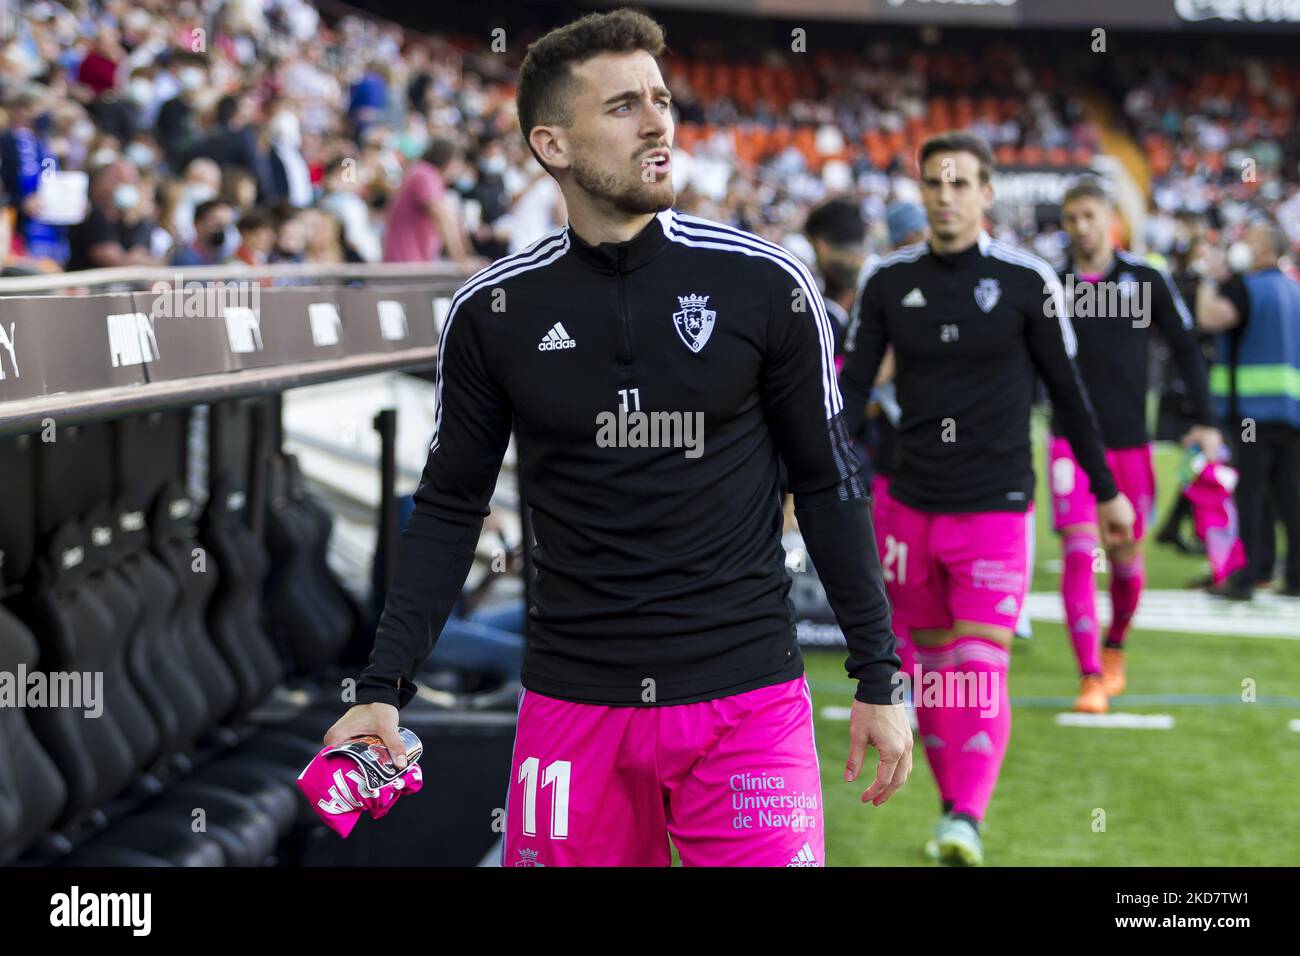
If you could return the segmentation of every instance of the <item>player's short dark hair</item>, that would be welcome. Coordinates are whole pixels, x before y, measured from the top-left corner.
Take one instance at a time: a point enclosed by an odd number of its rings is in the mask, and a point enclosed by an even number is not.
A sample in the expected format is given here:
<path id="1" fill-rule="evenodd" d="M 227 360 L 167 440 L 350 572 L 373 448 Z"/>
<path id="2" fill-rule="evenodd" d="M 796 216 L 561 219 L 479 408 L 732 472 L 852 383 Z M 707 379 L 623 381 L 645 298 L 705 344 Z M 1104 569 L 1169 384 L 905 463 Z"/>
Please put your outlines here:
<path id="1" fill-rule="evenodd" d="M 577 89 L 571 66 L 605 52 L 623 53 L 644 50 L 655 57 L 662 55 L 665 47 L 664 29 L 649 16 L 629 9 L 619 9 L 608 13 L 591 14 L 549 32 L 530 45 L 520 69 L 516 97 L 516 105 L 521 132 L 526 142 L 532 129 L 539 125 L 568 125 L 572 123 L 572 99 Z"/>
<path id="2" fill-rule="evenodd" d="M 1101 180 L 1093 176 L 1083 176 L 1076 180 L 1065 192 L 1062 199 L 1062 207 L 1071 202 L 1079 199 L 1092 198 L 1109 205 L 1113 204 L 1113 199 Z"/>
<path id="3" fill-rule="evenodd" d="M 994 156 L 988 144 L 981 136 L 965 131 L 948 131 L 934 135 L 923 141 L 918 154 L 918 165 L 923 167 L 925 162 L 934 154 L 946 152 L 964 152 L 972 155 L 978 160 L 980 183 L 986 183 L 990 181 L 994 165 Z"/>
<path id="4" fill-rule="evenodd" d="M 811 210 L 805 223 L 804 232 L 811 239 L 822 239 L 833 247 L 842 247 L 860 244 L 865 239 L 866 225 L 857 204 L 843 197 L 833 197 L 822 202 Z"/>

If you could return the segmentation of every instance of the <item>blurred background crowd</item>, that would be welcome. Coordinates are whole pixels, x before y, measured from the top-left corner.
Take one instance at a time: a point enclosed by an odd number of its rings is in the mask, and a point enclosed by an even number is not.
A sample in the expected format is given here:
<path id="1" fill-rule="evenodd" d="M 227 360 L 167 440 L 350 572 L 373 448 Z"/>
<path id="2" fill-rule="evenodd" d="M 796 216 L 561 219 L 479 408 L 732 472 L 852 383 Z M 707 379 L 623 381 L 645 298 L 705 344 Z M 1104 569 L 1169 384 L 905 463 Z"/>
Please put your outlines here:
<path id="1" fill-rule="evenodd" d="M 0 262 L 8 275 L 116 266 L 289 262 L 317 263 L 449 260 L 470 268 L 518 249 L 566 221 L 561 197 L 517 136 L 511 78 L 531 36 L 493 33 L 485 10 L 479 32 L 422 33 L 322 0 L 39 0 L 17 4 L 0 0 Z M 1152 55 L 1070 53 L 1048 34 L 1028 45 L 986 31 L 861 27 L 837 37 L 841 49 L 802 50 L 734 41 L 707 29 L 690 31 L 665 63 L 679 121 L 674 169 L 681 209 L 742 226 L 813 257 L 803 229 L 810 210 L 828 195 L 846 196 L 860 207 L 872 250 L 889 248 L 889 206 L 915 201 L 914 147 L 933 130 L 964 126 L 988 138 L 1005 169 L 1081 171 L 1101 153 L 1136 148 L 1144 155 L 1143 212 L 1127 244 L 1167 259 L 1176 272 L 1194 273 L 1201 243 L 1227 248 L 1257 212 L 1276 217 L 1293 243 L 1300 242 L 1300 64 L 1282 52 L 1220 54 L 1191 39 Z M 991 228 L 997 235 L 1059 260 L 1064 239 L 1051 215 L 1025 203 L 995 208 Z"/>

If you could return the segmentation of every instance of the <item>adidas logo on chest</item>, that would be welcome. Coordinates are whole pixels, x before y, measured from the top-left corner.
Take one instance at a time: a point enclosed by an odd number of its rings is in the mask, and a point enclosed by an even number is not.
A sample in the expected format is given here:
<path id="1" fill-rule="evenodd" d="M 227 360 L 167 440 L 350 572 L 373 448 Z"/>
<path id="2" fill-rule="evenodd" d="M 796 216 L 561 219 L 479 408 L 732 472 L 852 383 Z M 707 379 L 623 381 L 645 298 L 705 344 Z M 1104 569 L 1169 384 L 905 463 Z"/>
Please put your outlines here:
<path id="1" fill-rule="evenodd" d="M 576 347 L 576 340 L 569 335 L 561 322 L 556 322 L 547 332 L 538 344 L 538 351 L 544 352 L 565 349 L 570 349 Z"/>

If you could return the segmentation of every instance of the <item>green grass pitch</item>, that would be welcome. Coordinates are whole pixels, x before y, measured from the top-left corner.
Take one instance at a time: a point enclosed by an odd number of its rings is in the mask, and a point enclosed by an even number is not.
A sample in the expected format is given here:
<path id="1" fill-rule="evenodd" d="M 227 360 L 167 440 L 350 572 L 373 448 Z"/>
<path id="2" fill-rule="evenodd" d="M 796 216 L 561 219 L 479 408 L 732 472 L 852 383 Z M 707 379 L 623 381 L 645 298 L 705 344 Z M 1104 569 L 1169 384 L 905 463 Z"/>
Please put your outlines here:
<path id="1" fill-rule="evenodd" d="M 1033 640 L 1015 642 L 1010 680 L 1014 724 L 1009 750 L 983 829 L 986 864 L 1047 866 L 1300 865 L 1300 733 L 1288 727 L 1300 717 L 1300 641 L 1132 630 L 1128 642 L 1129 695 L 1200 695 L 1195 702 L 1127 703 L 1123 697 L 1112 702 L 1112 710 L 1174 717 L 1170 730 L 1062 727 L 1054 722 L 1077 690 L 1077 673 L 1063 626 L 1035 621 Z M 845 784 L 843 777 L 848 721 L 821 716 L 823 707 L 849 707 L 853 690 L 842 669 L 842 652 L 807 650 L 805 656 L 817 715 L 816 730 L 823 775 L 828 866 L 930 865 L 921 852 L 939 812 L 937 792 L 918 740 L 915 769 L 907 785 L 881 808 L 859 803 L 865 783 Z M 1051 531 L 1040 439 L 1038 446 L 1038 547 L 1033 589 L 1054 592 L 1059 579 L 1046 565 L 1059 558 L 1059 546 Z M 1177 588 L 1203 573 L 1202 561 L 1148 543 L 1148 588 Z M 1174 486 L 1180 449 L 1159 446 L 1156 454 L 1159 505 L 1163 515 Z M 1257 702 L 1241 702 L 1243 679 L 1256 681 Z M 1015 699 L 1039 698 L 1018 707 Z"/>

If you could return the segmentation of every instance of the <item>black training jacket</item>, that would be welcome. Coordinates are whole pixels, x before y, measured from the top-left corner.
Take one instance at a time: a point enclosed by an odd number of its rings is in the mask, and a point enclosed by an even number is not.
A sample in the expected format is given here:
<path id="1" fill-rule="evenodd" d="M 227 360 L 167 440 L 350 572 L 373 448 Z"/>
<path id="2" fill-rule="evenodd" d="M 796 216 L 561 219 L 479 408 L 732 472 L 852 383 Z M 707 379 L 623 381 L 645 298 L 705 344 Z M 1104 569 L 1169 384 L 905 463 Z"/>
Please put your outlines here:
<path id="1" fill-rule="evenodd" d="M 414 695 L 412 677 L 430 650 L 464 581 L 512 428 L 516 436 L 520 487 L 533 512 L 535 568 L 522 677 L 524 687 L 543 695 L 585 703 L 644 706 L 693 702 L 727 696 L 797 677 L 802 671 L 781 541 L 781 457 L 805 542 L 849 645 L 848 672 L 859 681 L 857 700 L 888 704 L 898 666 L 865 493 L 840 417 L 843 405 L 833 366 L 833 328 L 809 271 L 784 249 L 737 229 L 670 211 L 661 212 L 631 241 L 591 246 L 566 227 L 476 274 L 455 294 L 440 340 L 436 428 L 368 665 L 359 682 L 357 701 L 404 704 Z"/>
<path id="2" fill-rule="evenodd" d="M 926 242 L 904 247 L 866 268 L 851 318 L 841 379 L 846 403 L 846 425 L 856 429 L 886 346 L 894 345 L 897 397 L 901 412 L 891 494 L 910 507 L 928 512 L 1026 511 L 1033 498 L 1034 480 L 1029 429 L 1036 375 L 1045 383 L 1063 432 L 1100 502 L 1115 497 L 1116 487 L 1106 462 L 1096 420 L 1073 360 L 1076 343 L 1059 278 L 1046 261 L 981 234 L 975 245 L 954 254 L 936 254 Z"/>
<path id="3" fill-rule="evenodd" d="M 1073 327 L 1079 342 L 1076 360 L 1081 378 L 1093 403 L 1105 446 L 1114 449 L 1141 447 L 1150 441 L 1146 414 L 1152 328 L 1163 335 L 1186 384 L 1193 407 L 1193 418 L 1197 424 L 1215 426 L 1217 422 L 1212 410 L 1205 363 L 1194 335 L 1194 320 L 1166 272 L 1129 253 L 1117 250 L 1102 286 L 1081 281 L 1073 265 L 1060 275 L 1069 297 Z M 1062 425 L 1054 413 L 1052 430 L 1060 432 Z"/>

